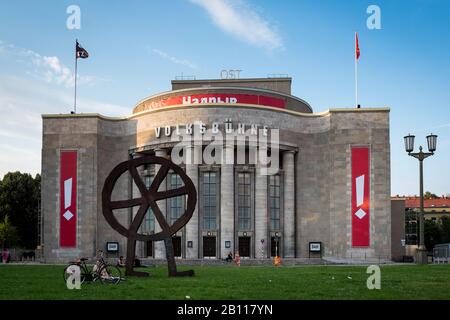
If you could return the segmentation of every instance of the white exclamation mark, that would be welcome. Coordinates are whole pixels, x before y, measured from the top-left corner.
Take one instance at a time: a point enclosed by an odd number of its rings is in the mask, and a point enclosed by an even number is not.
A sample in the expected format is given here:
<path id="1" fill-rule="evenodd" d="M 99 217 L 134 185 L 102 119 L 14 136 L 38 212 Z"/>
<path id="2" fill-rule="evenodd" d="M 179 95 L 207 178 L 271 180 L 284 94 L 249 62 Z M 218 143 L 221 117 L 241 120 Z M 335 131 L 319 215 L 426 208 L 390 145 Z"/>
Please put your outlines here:
<path id="1" fill-rule="evenodd" d="M 70 178 L 64 181 L 64 201 L 65 209 L 69 208 L 71 206 L 72 186 L 72 178 Z M 63 215 L 66 220 L 69 221 L 74 215 L 69 211 L 71 210 L 67 210 Z"/>
<path id="2" fill-rule="evenodd" d="M 357 207 L 360 207 L 364 202 L 364 189 L 365 177 L 366 176 L 362 175 L 356 178 L 356 203 Z M 360 208 L 355 214 L 359 219 L 362 219 L 366 214 L 366 212 Z"/>

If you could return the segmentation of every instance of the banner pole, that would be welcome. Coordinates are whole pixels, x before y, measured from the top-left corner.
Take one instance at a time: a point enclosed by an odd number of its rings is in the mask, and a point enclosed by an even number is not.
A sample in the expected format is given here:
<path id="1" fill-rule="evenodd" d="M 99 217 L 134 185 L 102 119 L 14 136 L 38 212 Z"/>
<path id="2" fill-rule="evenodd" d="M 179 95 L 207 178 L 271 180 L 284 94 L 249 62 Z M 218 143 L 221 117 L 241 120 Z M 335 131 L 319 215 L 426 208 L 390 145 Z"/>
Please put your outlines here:
<path id="1" fill-rule="evenodd" d="M 76 115 L 76 111 L 77 95 L 77 59 L 77 38 L 76 40 L 75 57 L 75 75 L 74 73 L 75 80 L 74 97 L 74 112 Z"/>
<path id="2" fill-rule="evenodd" d="M 357 68 L 358 70 L 357 47 L 357 34 L 355 31 L 355 107 L 358 108 L 358 75 Z"/>

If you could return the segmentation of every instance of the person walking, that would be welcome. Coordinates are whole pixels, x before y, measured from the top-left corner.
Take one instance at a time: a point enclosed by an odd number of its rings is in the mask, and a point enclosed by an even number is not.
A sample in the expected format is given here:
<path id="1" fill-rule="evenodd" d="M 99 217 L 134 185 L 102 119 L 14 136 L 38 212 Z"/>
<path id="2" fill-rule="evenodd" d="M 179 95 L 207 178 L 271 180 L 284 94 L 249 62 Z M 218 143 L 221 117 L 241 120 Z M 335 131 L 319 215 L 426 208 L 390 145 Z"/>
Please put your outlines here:
<path id="1" fill-rule="evenodd" d="M 9 263 L 10 259 L 10 254 L 8 249 L 6 248 L 4 248 L 2 254 L 2 262 L 5 263 Z"/>
<path id="2" fill-rule="evenodd" d="M 235 258 L 235 262 L 238 267 L 240 267 L 240 256 L 238 251 L 236 251 Z"/>

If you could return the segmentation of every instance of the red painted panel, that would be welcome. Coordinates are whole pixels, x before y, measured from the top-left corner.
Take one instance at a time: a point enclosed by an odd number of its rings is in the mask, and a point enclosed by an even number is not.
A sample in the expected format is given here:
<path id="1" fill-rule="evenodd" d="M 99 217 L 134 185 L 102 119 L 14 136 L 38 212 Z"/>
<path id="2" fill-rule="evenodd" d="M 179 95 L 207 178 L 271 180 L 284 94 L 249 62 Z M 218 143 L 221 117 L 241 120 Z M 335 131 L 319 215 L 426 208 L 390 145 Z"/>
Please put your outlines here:
<path id="1" fill-rule="evenodd" d="M 185 104 L 194 106 L 210 103 L 227 106 L 231 106 L 234 104 L 250 104 L 266 106 L 278 108 L 285 108 L 286 103 L 285 99 L 259 95 L 241 94 L 191 94 L 193 95 L 171 97 L 157 101 L 148 102 L 147 106 L 149 109 L 153 109 L 177 105 L 181 105 Z"/>
<path id="2" fill-rule="evenodd" d="M 76 247 L 77 206 L 76 199 L 77 201 L 77 151 L 61 151 L 60 156 L 60 247 Z"/>
<path id="3" fill-rule="evenodd" d="M 369 147 L 353 147 L 352 150 L 352 247 L 366 247 L 370 246 L 370 167 Z"/>

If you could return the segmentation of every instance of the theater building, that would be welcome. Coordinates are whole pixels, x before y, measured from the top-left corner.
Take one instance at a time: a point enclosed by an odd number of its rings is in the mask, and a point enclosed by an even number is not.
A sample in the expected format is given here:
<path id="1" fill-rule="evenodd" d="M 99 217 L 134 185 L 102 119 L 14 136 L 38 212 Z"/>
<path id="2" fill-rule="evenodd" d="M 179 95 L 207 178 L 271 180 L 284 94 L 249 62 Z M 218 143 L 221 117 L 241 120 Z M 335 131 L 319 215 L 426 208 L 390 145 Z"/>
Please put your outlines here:
<path id="1" fill-rule="evenodd" d="M 291 78 L 197 80 L 172 80 L 172 90 L 151 96 L 137 103 L 131 114 L 123 117 L 109 117 L 98 114 L 67 114 L 43 115 L 42 180 L 42 233 L 44 257 L 47 262 L 66 261 L 80 256 L 93 257 L 98 249 L 106 250 L 108 243 L 119 250 L 110 256 L 126 255 L 126 239 L 110 227 L 102 213 L 102 190 L 106 178 L 114 167 L 124 161 L 147 155 L 154 155 L 170 159 L 174 157 L 173 151 L 182 136 L 190 135 L 197 148 L 188 145 L 180 154 L 184 157 L 197 155 L 197 160 L 180 164 L 197 189 L 197 205 L 190 222 L 173 236 L 174 255 L 183 259 L 223 259 L 231 252 L 239 251 L 240 257 L 252 259 L 268 259 L 278 254 L 283 258 L 306 258 L 319 255 L 310 249 L 321 249 L 321 257 L 333 259 L 375 258 L 390 259 L 391 253 L 390 155 L 389 134 L 389 108 L 362 108 L 330 109 L 316 114 L 307 102 L 291 94 Z M 258 139 L 254 148 L 250 146 L 242 148 L 229 141 L 223 143 L 223 154 L 231 161 L 213 162 L 203 159 L 209 142 L 201 139 L 208 132 L 213 135 L 230 133 L 236 136 L 260 135 L 276 139 L 277 147 L 263 145 Z M 179 196 L 157 202 L 170 225 L 184 212 L 187 196 Z M 112 197 L 116 200 L 140 198 L 139 191 L 129 174 L 124 174 L 117 182 Z M 138 258 L 165 259 L 164 242 L 139 242 L 136 251 Z M 271 156 L 271 163 L 276 165 L 276 170 L 264 170 L 262 163 L 249 161 L 254 150 L 262 150 Z M 151 234 L 161 230 L 150 208 L 141 226 L 140 233 Z M 138 208 L 118 209 L 114 213 L 123 226 L 128 227 Z M 157 166 L 147 165 L 137 168 L 143 182 L 149 186 L 158 170 Z M 177 174 L 170 171 L 161 187 L 167 190 L 180 187 L 182 182 Z"/>

